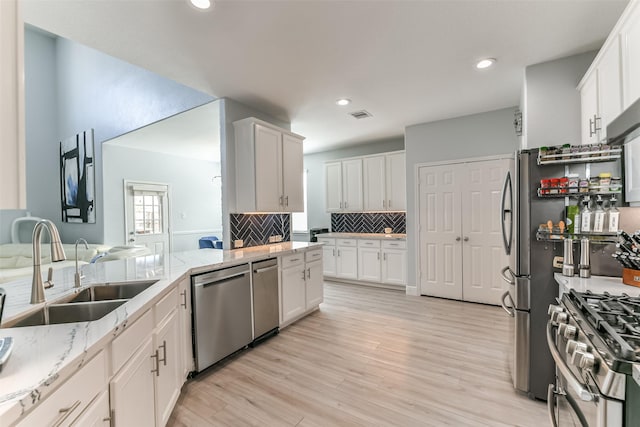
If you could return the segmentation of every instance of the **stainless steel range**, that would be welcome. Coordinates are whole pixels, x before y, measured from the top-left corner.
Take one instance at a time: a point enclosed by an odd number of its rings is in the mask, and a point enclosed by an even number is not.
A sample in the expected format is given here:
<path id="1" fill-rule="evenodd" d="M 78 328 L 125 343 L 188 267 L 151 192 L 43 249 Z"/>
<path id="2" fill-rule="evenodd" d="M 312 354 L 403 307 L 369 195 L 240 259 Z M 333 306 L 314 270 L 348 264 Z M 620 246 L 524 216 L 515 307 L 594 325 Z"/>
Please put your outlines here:
<path id="1" fill-rule="evenodd" d="M 556 384 L 549 385 L 548 402 L 550 418 L 553 426 L 628 427 L 640 425 L 640 297 L 619 296 L 572 291 L 563 294 L 559 305 L 551 305 L 549 309 L 550 319 L 547 325 L 547 342 L 556 364 Z"/>

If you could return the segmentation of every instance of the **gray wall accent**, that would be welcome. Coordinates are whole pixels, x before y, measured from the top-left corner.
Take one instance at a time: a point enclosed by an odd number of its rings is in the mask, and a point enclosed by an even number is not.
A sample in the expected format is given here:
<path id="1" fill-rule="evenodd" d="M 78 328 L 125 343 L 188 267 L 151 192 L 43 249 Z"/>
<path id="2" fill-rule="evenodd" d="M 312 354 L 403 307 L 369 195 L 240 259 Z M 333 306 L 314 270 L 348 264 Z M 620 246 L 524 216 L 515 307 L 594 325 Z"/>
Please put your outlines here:
<path id="1" fill-rule="evenodd" d="M 66 39 L 50 38 L 42 33 L 27 28 L 25 38 L 25 87 L 28 94 L 26 99 L 27 193 L 27 208 L 34 215 L 53 220 L 59 228 L 63 241 L 72 242 L 81 236 L 92 242 L 101 243 L 104 239 L 104 217 L 110 213 L 103 200 L 102 142 L 156 121 L 210 101 L 214 98 L 143 69 Z M 58 160 L 59 141 L 90 128 L 94 129 L 95 146 L 96 224 L 61 224 Z M 37 159 L 31 159 L 37 153 Z"/>
<path id="2" fill-rule="evenodd" d="M 194 234 L 199 238 L 206 234 L 190 233 L 197 230 L 222 231 L 222 215 L 221 180 L 213 177 L 220 175 L 220 163 L 180 157 L 166 154 L 120 146 L 116 142 L 103 144 L 104 190 L 104 202 L 108 214 L 105 218 L 105 236 L 104 243 L 110 245 L 125 245 L 124 202 L 124 180 L 154 182 L 169 185 L 170 213 L 170 223 L 174 246 L 172 251 L 180 251 L 198 248 L 198 239 L 192 236 L 193 241 L 189 242 L 179 237 L 182 233 Z"/>
<path id="3" fill-rule="evenodd" d="M 11 243 L 11 226 L 14 219 L 27 215 L 29 213 L 25 210 L 0 210 L 0 244 Z"/>
<path id="4" fill-rule="evenodd" d="M 513 152 L 517 149 L 518 141 L 513 125 L 514 112 L 516 107 L 502 109 L 468 116 L 410 126 L 405 129 L 405 141 L 407 182 L 407 214 L 408 282 L 409 286 L 417 286 L 416 275 L 416 246 L 418 234 L 415 225 L 418 212 L 418 202 L 415 197 L 416 187 L 415 165 L 422 163 L 445 161 L 504 154 Z"/>
<path id="5" fill-rule="evenodd" d="M 526 117 L 526 137 L 522 148 L 534 148 L 542 146 L 561 145 L 566 143 L 575 144 L 580 144 L 581 138 L 581 107 L 580 94 L 576 87 L 597 54 L 597 50 L 585 53 L 529 66 L 525 68 L 524 98 Z"/>
<path id="6" fill-rule="evenodd" d="M 277 119 L 232 99 L 227 98 L 223 98 L 219 100 L 222 102 L 221 109 L 220 121 L 221 136 L 220 136 L 222 188 L 223 210 L 223 243 L 225 248 L 230 248 L 230 213 L 236 213 L 236 196 L 235 175 L 236 171 L 234 146 L 235 142 L 235 136 L 233 122 L 239 120 L 249 117 L 254 117 L 262 120 L 287 130 L 290 130 L 290 123 Z"/>
<path id="7" fill-rule="evenodd" d="M 324 163 L 328 161 L 345 158 L 376 154 L 386 152 L 403 150 L 405 146 L 404 138 L 401 137 L 358 145 L 350 147 L 304 155 L 304 167 L 308 171 L 307 180 L 307 192 L 308 196 L 307 203 L 308 228 L 318 228 L 323 227 L 330 228 L 331 222 L 331 214 L 326 212 L 325 199 L 325 186 Z"/>

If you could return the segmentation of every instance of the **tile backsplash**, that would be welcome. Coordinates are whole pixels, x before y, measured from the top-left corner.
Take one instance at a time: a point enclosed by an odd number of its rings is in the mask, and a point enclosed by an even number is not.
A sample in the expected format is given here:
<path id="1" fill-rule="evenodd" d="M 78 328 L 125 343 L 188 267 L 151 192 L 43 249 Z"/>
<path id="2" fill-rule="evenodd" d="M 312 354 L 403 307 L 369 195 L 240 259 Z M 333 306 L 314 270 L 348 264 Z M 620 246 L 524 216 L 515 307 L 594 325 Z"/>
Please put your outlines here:
<path id="1" fill-rule="evenodd" d="M 382 212 L 377 212 L 373 213 L 331 213 L 331 232 L 338 232 L 365 233 L 383 233 L 385 228 L 391 228 L 393 233 L 398 233 L 402 234 L 406 233 L 406 214 L 403 212 L 394 212 L 390 213 Z"/>
<path id="2" fill-rule="evenodd" d="M 230 227 L 231 247 L 234 248 L 234 240 L 243 240 L 243 247 L 259 246 L 269 244 L 269 237 L 281 234 L 283 242 L 292 240 L 290 231 L 291 223 L 291 214 L 230 214 Z"/>

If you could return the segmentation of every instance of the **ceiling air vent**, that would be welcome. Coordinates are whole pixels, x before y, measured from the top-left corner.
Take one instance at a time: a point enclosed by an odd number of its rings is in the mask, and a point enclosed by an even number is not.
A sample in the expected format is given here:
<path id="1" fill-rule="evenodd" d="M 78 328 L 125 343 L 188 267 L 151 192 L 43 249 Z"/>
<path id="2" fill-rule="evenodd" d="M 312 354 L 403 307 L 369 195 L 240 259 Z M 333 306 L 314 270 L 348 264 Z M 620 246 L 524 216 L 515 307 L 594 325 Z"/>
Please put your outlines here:
<path id="1" fill-rule="evenodd" d="M 357 111 L 349 113 L 351 115 L 355 118 L 358 119 L 362 119 L 370 117 L 372 117 L 372 115 L 368 112 L 365 110 L 359 110 L 361 111 Z"/>

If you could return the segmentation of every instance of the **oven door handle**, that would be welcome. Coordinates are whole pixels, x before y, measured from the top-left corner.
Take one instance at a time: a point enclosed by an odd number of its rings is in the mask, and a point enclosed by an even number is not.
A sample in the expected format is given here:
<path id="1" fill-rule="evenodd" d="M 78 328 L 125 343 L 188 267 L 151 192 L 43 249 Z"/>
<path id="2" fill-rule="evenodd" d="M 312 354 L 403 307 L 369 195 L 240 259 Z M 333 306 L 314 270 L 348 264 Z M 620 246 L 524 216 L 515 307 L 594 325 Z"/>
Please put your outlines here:
<path id="1" fill-rule="evenodd" d="M 560 354 L 555 343 L 554 338 L 553 324 L 550 319 L 547 324 L 547 343 L 552 356 L 556 363 L 556 367 L 567 382 L 567 384 L 577 395 L 582 401 L 591 401 L 595 400 L 595 396 L 577 379 Z"/>
<path id="2" fill-rule="evenodd" d="M 549 384 L 548 388 L 547 399 L 547 405 L 549 418 L 551 423 L 552 427 L 558 427 L 558 424 L 555 413 L 555 395 L 560 393 L 555 391 L 555 387 L 554 384 Z"/>

